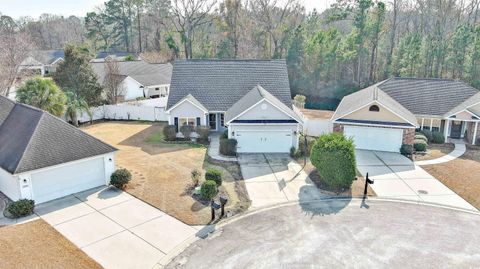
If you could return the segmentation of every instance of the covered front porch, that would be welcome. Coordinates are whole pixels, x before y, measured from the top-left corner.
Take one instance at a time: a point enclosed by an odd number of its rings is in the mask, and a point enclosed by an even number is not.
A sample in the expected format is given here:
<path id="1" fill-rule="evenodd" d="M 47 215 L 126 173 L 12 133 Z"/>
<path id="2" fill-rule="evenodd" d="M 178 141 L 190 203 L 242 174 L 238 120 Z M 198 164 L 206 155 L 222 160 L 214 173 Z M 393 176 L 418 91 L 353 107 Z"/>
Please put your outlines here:
<path id="1" fill-rule="evenodd" d="M 435 118 L 419 118 L 419 124 L 421 130 L 429 130 L 433 132 L 442 132 L 447 140 L 450 138 L 453 139 L 461 139 L 470 144 L 475 145 L 479 143 L 480 130 L 479 129 L 479 123 L 480 119 L 477 119 L 473 117 L 470 119 L 457 118 L 451 117 L 447 119 Z"/>

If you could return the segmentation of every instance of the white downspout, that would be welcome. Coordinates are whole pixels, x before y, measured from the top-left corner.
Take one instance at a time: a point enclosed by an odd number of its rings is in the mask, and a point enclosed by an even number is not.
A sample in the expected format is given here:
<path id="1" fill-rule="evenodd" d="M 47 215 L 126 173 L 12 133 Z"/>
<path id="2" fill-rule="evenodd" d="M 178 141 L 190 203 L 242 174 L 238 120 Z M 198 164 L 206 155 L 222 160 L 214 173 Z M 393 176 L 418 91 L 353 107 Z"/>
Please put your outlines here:
<path id="1" fill-rule="evenodd" d="M 478 121 L 476 121 L 475 124 L 474 132 L 472 140 L 472 145 L 475 145 L 477 134 L 478 125 Z"/>

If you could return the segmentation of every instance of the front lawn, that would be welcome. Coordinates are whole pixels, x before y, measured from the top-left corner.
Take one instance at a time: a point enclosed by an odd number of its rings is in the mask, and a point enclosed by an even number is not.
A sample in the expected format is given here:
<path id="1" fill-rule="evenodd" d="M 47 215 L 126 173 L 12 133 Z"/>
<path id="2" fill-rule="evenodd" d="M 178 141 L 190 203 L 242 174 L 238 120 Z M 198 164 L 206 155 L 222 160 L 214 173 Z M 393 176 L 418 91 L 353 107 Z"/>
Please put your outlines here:
<path id="1" fill-rule="evenodd" d="M 453 143 L 436 144 L 430 143 L 427 147 L 427 151 L 423 153 L 419 153 L 415 154 L 415 161 L 431 160 L 434 159 L 442 157 L 450 153 L 454 150 L 455 147 Z"/>
<path id="2" fill-rule="evenodd" d="M 103 268 L 74 245 L 48 224 L 42 220 L 37 220 L 22 224 L 9 226 L 0 228 L 0 244 L 1 248 L 0 255 L 0 268 L 28 268 L 32 269 L 55 268 L 83 268 L 87 269 L 94 268 Z"/>
<path id="3" fill-rule="evenodd" d="M 480 147 L 467 145 L 467 150 L 465 154 L 457 159 L 444 163 L 432 165 L 422 166 L 425 170 L 463 198 L 479 210 L 480 208 Z"/>
<path id="4" fill-rule="evenodd" d="M 190 225 L 204 225 L 210 221 L 210 207 L 193 199 L 188 188 L 191 183 L 191 171 L 196 168 L 202 172 L 202 179 L 205 172 L 208 168 L 215 168 L 222 171 L 224 180 L 221 190 L 228 193 L 229 199 L 226 209 L 235 212 L 242 211 L 249 207 L 249 201 L 238 163 L 231 163 L 211 161 L 206 154 L 206 146 L 195 143 L 177 143 L 164 142 L 162 131 L 165 124 L 159 123 L 113 122 L 105 122 L 82 128 L 83 130 L 112 145 L 119 149 L 116 156 L 116 163 L 119 168 L 125 168 L 132 172 L 132 180 L 127 187 L 126 191 L 172 216 Z"/>

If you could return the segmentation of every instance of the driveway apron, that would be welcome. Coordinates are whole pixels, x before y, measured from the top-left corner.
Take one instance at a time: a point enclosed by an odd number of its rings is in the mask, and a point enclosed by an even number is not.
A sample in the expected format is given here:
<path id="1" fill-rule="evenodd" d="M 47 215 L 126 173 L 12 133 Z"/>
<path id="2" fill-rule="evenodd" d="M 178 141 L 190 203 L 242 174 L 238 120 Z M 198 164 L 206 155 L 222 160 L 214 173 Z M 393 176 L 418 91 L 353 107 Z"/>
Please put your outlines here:
<path id="1" fill-rule="evenodd" d="M 199 231 L 195 228 L 187 225 L 134 197 L 124 192 L 111 188 L 102 187 L 90 190 L 38 205 L 35 211 L 39 216 L 105 268 L 153 268 L 166 255 L 193 235 Z"/>
<path id="2" fill-rule="evenodd" d="M 409 159 L 397 153 L 376 151 L 356 150 L 357 168 L 364 178 L 368 172 L 370 178 L 376 181 L 371 186 L 379 198 L 380 197 L 410 200 L 419 202 L 423 201 L 465 209 L 477 211 L 474 207 L 419 166 L 414 163 Z"/>
<path id="3" fill-rule="evenodd" d="M 298 163 L 291 159 L 288 154 L 240 154 L 238 159 L 249 196 L 252 202 L 251 210 L 252 209 L 289 201 L 306 201 L 320 199 L 328 196 L 321 193 L 311 181 Z"/>

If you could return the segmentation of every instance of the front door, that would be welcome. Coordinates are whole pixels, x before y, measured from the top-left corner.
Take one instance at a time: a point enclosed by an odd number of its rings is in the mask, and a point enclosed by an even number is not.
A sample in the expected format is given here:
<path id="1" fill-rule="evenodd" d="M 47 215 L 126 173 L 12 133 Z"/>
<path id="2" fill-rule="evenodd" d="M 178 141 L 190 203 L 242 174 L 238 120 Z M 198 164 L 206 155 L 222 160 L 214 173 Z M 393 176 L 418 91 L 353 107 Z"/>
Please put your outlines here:
<path id="1" fill-rule="evenodd" d="M 217 124 L 216 114 L 209 114 L 209 125 L 211 130 L 217 130 L 217 126 L 216 122 Z"/>
<path id="2" fill-rule="evenodd" d="M 461 138 L 462 124 L 462 122 L 460 121 L 453 121 L 451 127 L 450 137 L 453 138 Z"/>

